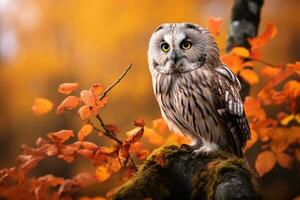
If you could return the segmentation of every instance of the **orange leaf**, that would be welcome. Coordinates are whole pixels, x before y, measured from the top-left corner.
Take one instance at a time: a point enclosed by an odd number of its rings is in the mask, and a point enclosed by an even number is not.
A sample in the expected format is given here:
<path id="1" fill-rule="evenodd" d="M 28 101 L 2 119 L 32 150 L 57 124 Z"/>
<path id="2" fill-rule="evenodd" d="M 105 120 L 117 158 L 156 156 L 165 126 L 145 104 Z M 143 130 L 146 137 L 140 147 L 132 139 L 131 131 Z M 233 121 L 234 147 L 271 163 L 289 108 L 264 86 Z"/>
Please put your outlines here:
<path id="1" fill-rule="evenodd" d="M 34 105 L 32 107 L 32 111 L 37 115 L 42 115 L 47 113 L 52 110 L 53 106 L 53 104 L 50 100 L 43 98 L 35 98 L 34 101 Z"/>
<path id="2" fill-rule="evenodd" d="M 73 130 L 60 130 L 62 131 L 48 133 L 47 136 L 47 137 L 53 141 L 61 143 L 63 143 L 69 139 L 69 138 L 74 136 L 74 134 Z"/>
<path id="3" fill-rule="evenodd" d="M 84 91 L 81 91 L 80 95 L 81 99 L 88 107 L 92 107 L 96 104 L 95 102 L 96 100 L 93 95 L 91 91 L 86 90 L 82 90 Z"/>
<path id="4" fill-rule="evenodd" d="M 293 164 L 293 158 L 291 156 L 284 153 L 280 153 L 278 154 L 277 155 L 277 159 L 279 164 L 283 167 L 289 169 L 291 169 Z"/>
<path id="5" fill-rule="evenodd" d="M 89 124 L 85 124 L 80 130 L 78 134 L 78 139 L 79 141 L 83 141 L 85 137 L 89 135 L 92 131 L 93 130 L 93 126 Z"/>
<path id="6" fill-rule="evenodd" d="M 60 114 L 64 112 L 65 110 L 66 109 L 71 110 L 75 108 L 80 102 L 79 98 L 78 98 L 74 96 L 69 96 L 65 98 L 62 102 L 57 108 L 57 114 Z"/>
<path id="7" fill-rule="evenodd" d="M 141 118 L 139 118 L 134 121 L 134 125 L 140 127 L 144 127 L 145 125 L 145 123 L 143 119 Z"/>
<path id="8" fill-rule="evenodd" d="M 295 98 L 299 96 L 300 96 L 300 82 L 299 82 L 295 80 L 290 80 L 292 81 L 288 81 L 285 85 L 283 89 L 285 93 L 286 92 L 290 98 Z"/>
<path id="9" fill-rule="evenodd" d="M 79 114 L 81 119 L 84 121 L 86 121 L 91 115 L 92 114 L 91 111 L 88 106 L 85 105 L 81 107 L 80 108 L 78 111 Z"/>
<path id="10" fill-rule="evenodd" d="M 160 118 L 160 119 L 153 120 L 152 123 L 154 129 L 158 129 L 160 132 L 164 132 L 168 127 L 168 126 L 164 119 Z"/>
<path id="11" fill-rule="evenodd" d="M 98 83 L 95 84 L 91 87 L 89 91 L 94 95 L 97 97 L 101 95 L 100 94 L 104 91 L 104 86 Z"/>
<path id="12" fill-rule="evenodd" d="M 220 29 L 223 19 L 219 17 L 209 17 L 208 20 L 208 30 L 214 35 L 219 35 Z"/>
<path id="13" fill-rule="evenodd" d="M 75 90 L 78 89 L 79 85 L 79 83 L 64 83 L 59 85 L 58 92 L 64 94 L 68 95 L 69 94 Z"/>
<path id="14" fill-rule="evenodd" d="M 269 66 L 265 66 L 261 71 L 262 74 L 268 77 L 272 77 L 276 75 L 280 72 L 280 69 L 278 68 L 273 67 Z"/>
<path id="15" fill-rule="evenodd" d="M 91 150 L 87 149 L 79 149 L 78 151 L 77 149 L 77 154 L 81 155 L 87 158 L 92 158 L 93 157 L 93 153 L 95 153 Z"/>
<path id="16" fill-rule="evenodd" d="M 97 167 L 96 172 L 95 171 L 97 179 L 99 182 L 103 182 L 107 180 L 112 174 L 111 169 L 110 171 L 109 166 L 105 165 L 104 165 Z"/>
<path id="17" fill-rule="evenodd" d="M 245 81 L 251 85 L 258 83 L 259 79 L 259 78 L 255 72 L 253 70 L 249 69 L 242 69 L 239 74 L 240 74 L 240 75 Z"/>
<path id="18" fill-rule="evenodd" d="M 288 130 L 290 129 L 284 128 L 276 128 L 273 132 L 271 136 L 272 138 L 271 148 L 273 152 L 280 153 L 286 150 L 287 149 L 289 145 L 288 141 L 290 134 L 289 136 Z"/>
<path id="19" fill-rule="evenodd" d="M 266 119 L 266 114 L 263 108 L 262 108 L 259 100 L 249 96 L 245 98 L 244 105 L 245 112 L 248 118 L 254 118 L 255 120 L 259 120 L 261 121 Z"/>
<path id="20" fill-rule="evenodd" d="M 255 163 L 255 167 L 260 177 L 267 173 L 271 170 L 272 170 L 276 163 L 276 157 L 274 153 L 270 151 L 262 151 L 258 156 Z"/>
<path id="21" fill-rule="evenodd" d="M 245 57 L 243 58 L 248 57 L 249 57 L 250 53 L 249 50 L 243 47 L 234 47 L 231 51 L 235 54 L 241 57 Z"/>
<path id="22" fill-rule="evenodd" d="M 300 74 L 300 62 L 296 62 L 295 64 L 287 64 L 287 67 L 291 70 L 298 74 L 299 76 Z"/>
<path id="23" fill-rule="evenodd" d="M 133 144 L 130 147 L 130 152 L 131 152 L 136 155 L 139 159 L 143 160 L 147 158 L 147 157 L 150 153 L 150 151 L 149 150 L 144 148 L 143 143 L 139 142 L 137 142 Z"/>
<path id="24" fill-rule="evenodd" d="M 144 129 L 144 137 L 147 138 L 150 143 L 156 145 L 160 146 L 160 145 L 164 144 L 165 140 L 164 139 L 160 134 L 156 133 L 153 129 L 145 128 Z"/>
<path id="25" fill-rule="evenodd" d="M 262 34 L 254 38 L 249 38 L 248 40 L 251 46 L 251 50 L 254 51 L 255 51 L 262 47 L 263 46 L 271 39 L 277 34 L 277 29 L 274 25 L 270 24 L 268 24 L 266 31 Z"/>
<path id="26" fill-rule="evenodd" d="M 235 75 L 236 74 L 241 70 L 243 69 L 244 65 L 243 57 L 242 59 L 240 56 L 236 55 L 231 52 L 229 53 L 225 54 L 224 53 L 221 57 L 222 62 L 226 64 L 232 71 Z"/>
<path id="27" fill-rule="evenodd" d="M 281 70 L 280 73 L 279 73 L 275 76 L 268 80 L 267 82 L 261 90 L 261 92 L 265 90 L 269 90 L 271 89 L 281 82 L 285 79 L 292 75 L 293 73 L 293 71 L 286 69 L 285 70 Z"/>

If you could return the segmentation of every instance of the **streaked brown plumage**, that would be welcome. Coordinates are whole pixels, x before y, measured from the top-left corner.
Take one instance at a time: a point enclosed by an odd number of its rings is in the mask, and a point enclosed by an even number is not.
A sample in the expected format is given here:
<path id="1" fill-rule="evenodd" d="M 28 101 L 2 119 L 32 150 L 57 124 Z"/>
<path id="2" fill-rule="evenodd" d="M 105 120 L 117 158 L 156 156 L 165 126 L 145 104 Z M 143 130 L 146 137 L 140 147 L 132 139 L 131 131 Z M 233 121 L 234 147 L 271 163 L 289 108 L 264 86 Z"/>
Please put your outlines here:
<path id="1" fill-rule="evenodd" d="M 206 154 L 219 148 L 242 157 L 242 149 L 250 135 L 249 125 L 245 116 L 241 99 L 239 94 L 240 84 L 238 80 L 235 76 L 219 59 L 219 51 L 213 38 L 207 30 L 197 25 L 188 23 L 182 23 L 178 24 L 164 24 L 158 27 L 152 36 L 149 44 L 148 57 L 149 66 L 152 76 L 154 93 L 159 104 L 163 116 L 171 129 L 184 134 L 192 138 L 192 145 L 196 147 L 195 154 L 204 153 Z"/>

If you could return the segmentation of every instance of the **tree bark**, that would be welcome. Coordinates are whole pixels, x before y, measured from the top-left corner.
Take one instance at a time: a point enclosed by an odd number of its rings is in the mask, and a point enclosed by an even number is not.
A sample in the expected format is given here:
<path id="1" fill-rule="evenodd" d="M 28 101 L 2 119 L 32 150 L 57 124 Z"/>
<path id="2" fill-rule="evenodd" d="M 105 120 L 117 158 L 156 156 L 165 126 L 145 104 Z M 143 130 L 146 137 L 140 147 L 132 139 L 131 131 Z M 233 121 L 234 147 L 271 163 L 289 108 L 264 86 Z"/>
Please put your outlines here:
<path id="1" fill-rule="evenodd" d="M 243 47 L 250 49 L 250 46 L 248 42 L 248 38 L 251 38 L 257 36 L 260 21 L 260 17 L 261 9 L 263 4 L 263 0 L 235 0 L 234 7 L 233 5 L 232 12 L 231 21 L 229 29 L 229 35 L 227 43 L 226 51 L 230 51 L 234 47 L 238 46 Z M 240 94 L 243 100 L 247 96 L 249 95 L 250 91 L 250 85 L 238 76 L 242 86 Z"/>
<path id="2" fill-rule="evenodd" d="M 163 200 L 186 200 L 213 199 L 217 200 L 238 199 L 245 199 L 249 200 L 260 199 L 257 188 L 256 177 L 255 173 L 249 167 L 247 161 L 224 152 L 217 152 L 206 157 L 200 157 L 194 158 L 191 156 L 192 150 L 186 145 L 181 147 L 174 145 L 169 145 L 158 149 L 149 157 L 141 167 L 135 176 L 122 186 L 120 190 L 113 197 L 114 200 L 140 200 L 144 199 Z M 251 49 L 247 39 L 257 35 L 260 18 L 260 12 L 263 4 L 263 0 L 235 0 L 232 12 L 228 42 L 226 50 L 229 51 L 236 46 L 240 46 Z M 239 78 L 242 86 L 241 95 L 242 99 L 249 95 L 250 87 L 244 80 Z"/>

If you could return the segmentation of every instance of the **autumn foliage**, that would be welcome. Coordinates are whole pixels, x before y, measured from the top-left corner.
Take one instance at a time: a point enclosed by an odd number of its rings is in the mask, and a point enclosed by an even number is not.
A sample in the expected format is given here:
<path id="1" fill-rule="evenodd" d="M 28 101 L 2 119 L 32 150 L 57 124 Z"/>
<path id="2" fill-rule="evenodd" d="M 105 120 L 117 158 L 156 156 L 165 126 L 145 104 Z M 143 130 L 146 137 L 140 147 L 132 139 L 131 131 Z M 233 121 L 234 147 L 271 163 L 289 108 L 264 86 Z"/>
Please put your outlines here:
<path id="1" fill-rule="evenodd" d="M 0 196 L 12 199 L 72 199 L 73 193 L 91 185 L 109 180 L 113 173 L 122 173 L 124 181 L 128 180 L 137 170 L 137 162 L 141 163 L 154 150 L 146 147 L 148 142 L 155 148 L 167 143 L 188 143 L 188 139 L 176 134 L 170 133 L 165 122 L 161 119 L 153 120 L 151 125 L 146 127 L 144 120 L 140 118 L 133 121 L 133 129 L 122 133 L 117 125 L 106 123 L 100 114 L 108 102 L 109 91 L 124 77 L 131 66 L 129 66 L 123 75 L 110 87 L 106 88 L 98 82 L 89 88 L 78 91 L 80 87 L 79 83 L 64 83 L 58 86 L 58 92 L 67 95 L 56 108 L 58 116 L 67 112 L 77 113 L 83 124 L 79 130 L 59 130 L 55 132 L 48 133 L 46 137 L 41 137 L 36 140 L 36 146 L 21 145 L 22 153 L 17 157 L 18 166 L 0 170 Z M 266 31 L 256 38 L 249 39 L 251 50 L 241 47 L 235 47 L 228 53 L 222 55 L 222 61 L 230 67 L 234 73 L 251 85 L 259 83 L 262 76 L 267 78 L 257 94 L 246 97 L 244 104 L 246 114 L 250 123 L 252 135 L 245 148 L 246 152 L 256 144 L 261 150 L 256 159 L 255 167 L 260 177 L 272 170 L 277 163 L 284 168 L 290 169 L 300 162 L 300 116 L 299 112 L 300 82 L 295 79 L 300 77 L 300 61 L 282 66 L 270 64 L 264 61 L 262 49 L 269 41 L 275 37 L 277 30 L 273 25 L 268 25 Z M 83 157 L 95 166 L 94 171 L 80 173 L 67 179 L 49 174 L 38 177 L 31 177 L 27 174 L 36 167 L 39 162 L 50 157 L 55 157 L 69 163 L 73 162 L 79 157 Z M 47 114 L 55 105 L 50 100 L 43 98 L 36 98 L 31 110 L 37 115 Z M 219 30 L 222 19 L 210 18 L 208 27 L 215 37 L 219 37 Z M 86 139 L 90 134 L 96 134 L 100 140 L 105 137 L 110 139 L 111 144 L 106 146 L 100 146 L 93 142 Z M 164 167 L 163 155 L 156 157 L 157 163 Z M 98 197 L 94 199 L 110 199 L 114 190 L 108 192 L 106 197 Z M 93 198 L 83 197 L 80 200 L 87 200 Z M 267 109 L 276 110 L 268 113 Z"/>

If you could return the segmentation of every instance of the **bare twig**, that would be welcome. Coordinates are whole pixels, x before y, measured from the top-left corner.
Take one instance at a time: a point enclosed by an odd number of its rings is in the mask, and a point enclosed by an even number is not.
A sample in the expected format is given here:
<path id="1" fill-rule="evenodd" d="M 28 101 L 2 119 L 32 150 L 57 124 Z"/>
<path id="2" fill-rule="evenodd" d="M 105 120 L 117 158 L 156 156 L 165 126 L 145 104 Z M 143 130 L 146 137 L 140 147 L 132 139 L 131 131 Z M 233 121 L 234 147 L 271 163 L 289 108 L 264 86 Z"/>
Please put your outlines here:
<path id="1" fill-rule="evenodd" d="M 106 126 L 104 122 L 100 116 L 99 114 L 96 116 L 99 121 L 101 125 L 104 130 L 104 135 L 105 135 L 110 138 L 114 140 L 119 144 L 122 144 L 122 141 L 117 138 L 114 133 L 111 132 Z"/>
<path id="2" fill-rule="evenodd" d="M 263 64 L 266 65 L 276 68 L 283 68 L 281 66 L 277 66 L 273 64 L 263 60 L 255 58 L 250 57 L 250 59 L 251 59 L 258 62 Z"/>
<path id="3" fill-rule="evenodd" d="M 106 98 L 107 93 L 117 85 L 125 76 L 132 66 L 132 64 L 129 64 L 128 66 L 123 73 L 110 87 L 105 90 L 103 94 L 100 98 L 101 101 L 105 96 Z"/>

